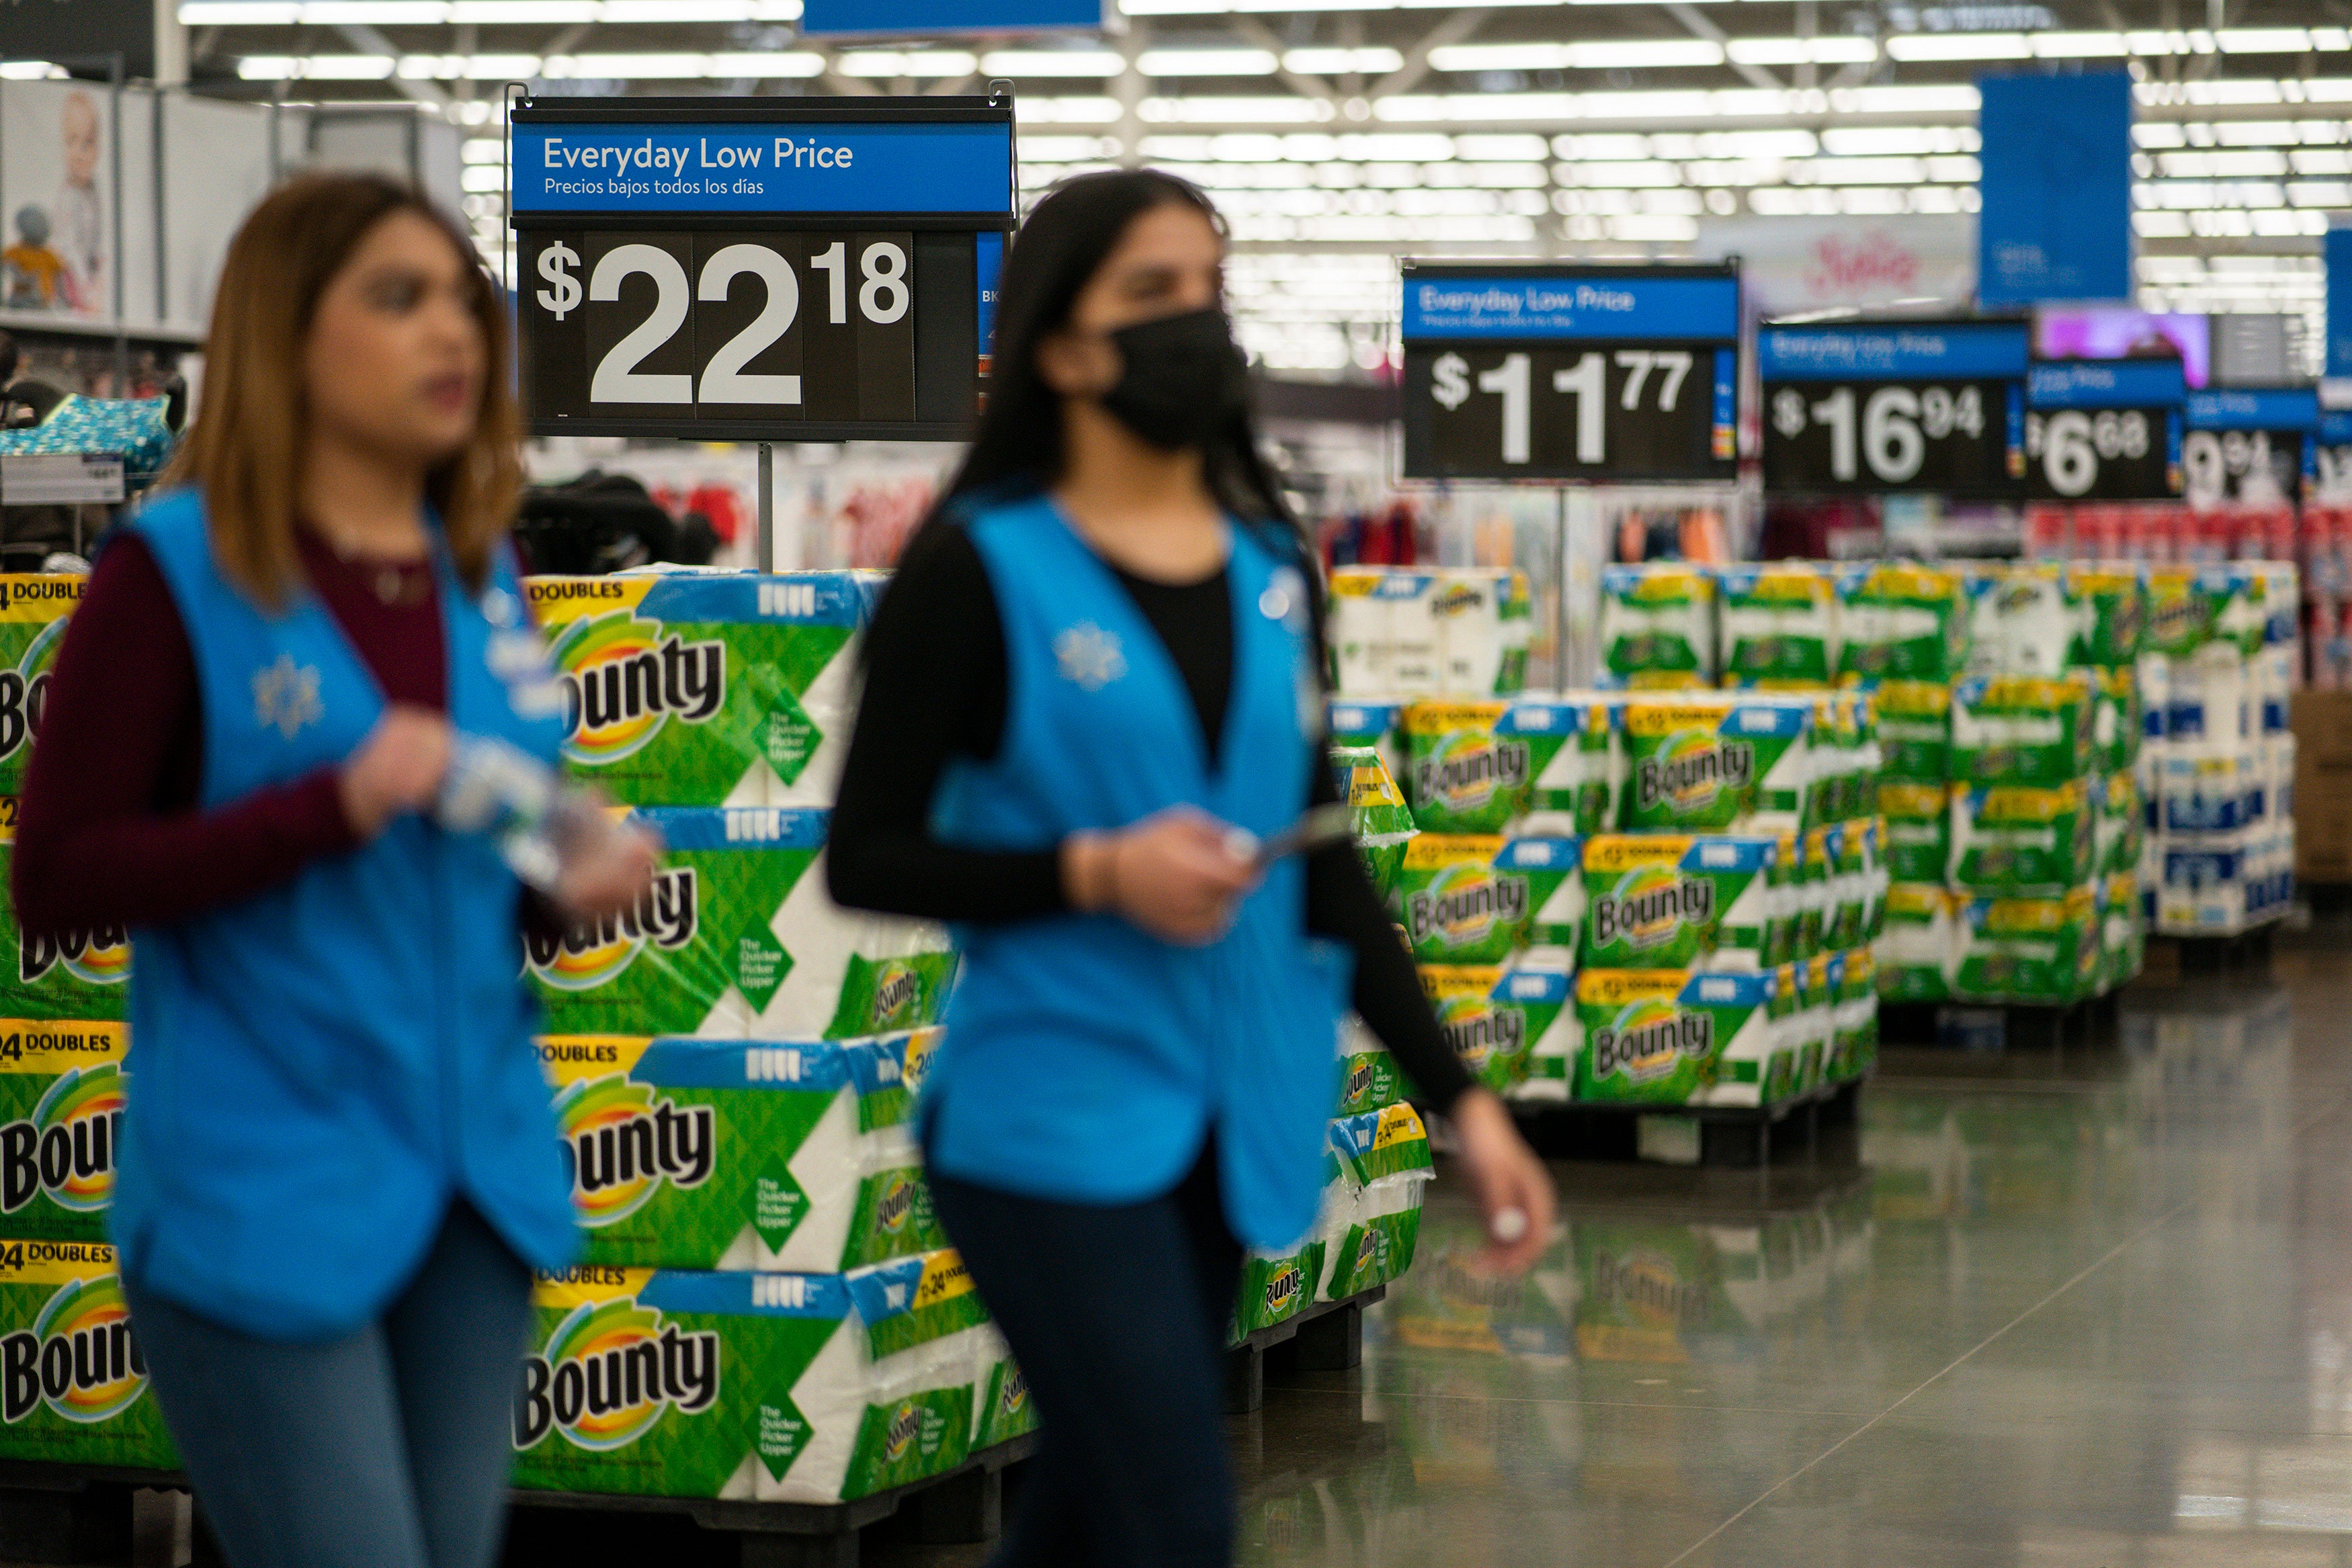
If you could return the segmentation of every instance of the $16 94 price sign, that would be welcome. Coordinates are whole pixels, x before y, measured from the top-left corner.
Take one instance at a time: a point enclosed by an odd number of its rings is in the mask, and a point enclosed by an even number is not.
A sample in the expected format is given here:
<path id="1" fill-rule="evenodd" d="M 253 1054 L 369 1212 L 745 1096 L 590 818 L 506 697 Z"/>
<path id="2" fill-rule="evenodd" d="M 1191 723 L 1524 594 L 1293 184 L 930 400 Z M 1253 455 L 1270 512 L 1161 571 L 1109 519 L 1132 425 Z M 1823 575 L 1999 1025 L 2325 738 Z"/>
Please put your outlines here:
<path id="1" fill-rule="evenodd" d="M 1728 478 L 1735 470 L 1734 432 L 1727 406 L 1737 382 L 1731 350 L 1713 344 L 1645 341 L 1419 348 L 1408 342 L 1405 360 L 1407 471 L 1420 477 Z"/>
<path id="2" fill-rule="evenodd" d="M 565 419 L 697 422 L 729 418 L 821 423 L 911 421 L 916 417 L 916 246 L 910 233 L 532 232 L 523 237 L 522 358 L 525 398 L 534 420 Z"/>
<path id="3" fill-rule="evenodd" d="M 1767 388 L 1766 484 L 1771 488 L 1882 490 L 1892 488 L 1982 490 L 1998 487 L 2005 476 L 2006 384 L 1999 382 L 1957 382 L 1790 383 Z"/>

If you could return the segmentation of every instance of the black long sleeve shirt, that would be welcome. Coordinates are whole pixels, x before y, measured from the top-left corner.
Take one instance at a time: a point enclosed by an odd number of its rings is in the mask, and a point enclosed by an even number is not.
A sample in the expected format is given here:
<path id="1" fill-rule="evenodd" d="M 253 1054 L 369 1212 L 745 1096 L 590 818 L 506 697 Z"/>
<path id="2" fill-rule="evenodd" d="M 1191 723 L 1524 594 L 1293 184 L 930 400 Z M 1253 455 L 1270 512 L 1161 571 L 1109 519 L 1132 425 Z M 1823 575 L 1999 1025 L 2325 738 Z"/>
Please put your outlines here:
<path id="1" fill-rule="evenodd" d="M 934 523 L 912 540 L 866 635 L 866 693 L 842 778 L 828 851 L 829 888 L 842 904 L 931 919 L 987 925 L 1067 913 L 1057 847 L 1031 852 L 980 850 L 944 843 L 930 833 L 929 816 L 940 779 L 952 757 L 989 760 L 1000 746 L 1006 720 L 1008 676 L 1003 627 L 993 592 L 977 549 L 958 526 Z M 1449 1106 L 1473 1082 L 1446 1041 L 1417 980 L 1413 964 L 1351 846 L 1341 844 L 1313 854 L 1306 865 L 1307 928 L 1353 949 L 1355 1009 L 1434 1105 Z M 1199 582 L 1173 585 L 1118 574 L 1169 651 L 1184 682 L 1214 763 L 1231 687 L 1234 651 L 1230 588 L 1223 570 Z M 1310 769 L 1316 803 L 1338 799 L 1332 771 L 1318 752 Z"/>

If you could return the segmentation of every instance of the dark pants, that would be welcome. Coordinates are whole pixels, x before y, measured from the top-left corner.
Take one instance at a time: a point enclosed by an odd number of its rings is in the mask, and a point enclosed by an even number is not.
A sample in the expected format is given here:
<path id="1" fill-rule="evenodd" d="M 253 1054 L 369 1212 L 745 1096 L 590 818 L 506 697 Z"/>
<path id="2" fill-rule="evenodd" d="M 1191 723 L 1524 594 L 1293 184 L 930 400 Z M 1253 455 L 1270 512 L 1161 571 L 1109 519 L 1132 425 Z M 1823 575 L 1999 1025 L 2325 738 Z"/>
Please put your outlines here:
<path id="1" fill-rule="evenodd" d="M 938 1214 L 1018 1361 L 1040 1415 L 1042 1444 L 1008 1534 L 993 1561 L 1001 1568 L 1090 1563 L 1110 1568 L 1223 1568 L 1232 1561 L 1235 1503 L 1223 1430 L 1223 1350 L 1243 1253 L 1223 1221 L 1213 1153 L 1207 1153 L 1172 1192 L 1136 1206 L 1099 1207 L 1029 1198 L 935 1175 L 930 1179 Z"/>
<path id="2" fill-rule="evenodd" d="M 257 1340 L 215 1323 L 125 1282 L 134 1331 L 169 1430 L 183 1456 L 204 1512 L 233 1568 L 487 1568 L 498 1558 L 510 1462 L 511 1410 L 530 1329 L 530 1272 L 468 1205 L 454 1203 L 423 1266 L 382 1318 L 344 1339 L 309 1344 Z"/>

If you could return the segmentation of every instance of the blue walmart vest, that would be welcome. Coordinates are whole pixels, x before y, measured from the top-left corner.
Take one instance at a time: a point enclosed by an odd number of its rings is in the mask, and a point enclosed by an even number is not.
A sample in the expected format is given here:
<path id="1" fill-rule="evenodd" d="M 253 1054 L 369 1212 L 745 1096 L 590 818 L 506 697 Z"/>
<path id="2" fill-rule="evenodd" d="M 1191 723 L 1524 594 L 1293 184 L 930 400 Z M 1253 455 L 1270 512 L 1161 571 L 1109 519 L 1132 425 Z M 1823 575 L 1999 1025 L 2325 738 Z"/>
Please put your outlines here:
<path id="1" fill-rule="evenodd" d="M 1222 939 L 1202 949 L 1166 945 L 1117 916 L 1072 915 L 959 931 L 964 967 L 923 1091 L 928 1159 L 950 1176 L 1034 1197 L 1108 1206 L 1141 1201 L 1171 1188 L 1213 1131 L 1228 1222 L 1246 1245 L 1283 1246 L 1312 1225 L 1321 1188 L 1324 1129 L 1337 1098 L 1334 1034 L 1347 984 L 1345 958 L 1306 935 L 1303 868 L 1295 857 L 1275 866 Z M 963 524 L 985 565 L 1003 624 L 1009 679 L 1006 727 L 993 759 L 952 764 L 934 804 L 934 827 L 944 841 L 992 850 L 1049 850 L 1073 831 L 1123 828 L 1171 806 L 1189 805 L 1266 837 L 1293 821 L 1307 803 L 1319 704 L 1304 578 L 1244 527 L 1230 527 L 1234 664 L 1218 768 L 1209 768 L 1194 709 L 1166 647 L 1115 575 L 1045 498 L 986 508 Z"/>
<path id="2" fill-rule="evenodd" d="M 447 834 L 408 813 L 357 851 L 312 862 L 292 883 L 179 923 L 136 930 L 129 1002 L 133 1046 L 112 1225 L 124 1273 L 139 1285 L 225 1325 L 269 1340 L 318 1340 L 356 1330 L 387 1305 L 423 1260 L 454 1197 L 468 1200 L 529 1264 L 559 1267 L 573 1252 L 574 1225 L 546 1087 L 530 1041 L 537 1016 L 522 983 L 517 881 L 486 836 Z M 322 603 L 305 591 L 282 613 L 261 611 L 216 570 L 200 497 L 184 490 L 155 500 L 132 520 L 170 587 L 195 657 L 204 728 L 200 808 L 213 810 L 347 758 L 386 706 L 373 675 Z M 493 587 L 476 596 L 457 578 L 436 531 L 453 726 L 503 738 L 553 764 L 564 726 L 507 684 L 544 678 L 517 579 L 501 560 Z"/>

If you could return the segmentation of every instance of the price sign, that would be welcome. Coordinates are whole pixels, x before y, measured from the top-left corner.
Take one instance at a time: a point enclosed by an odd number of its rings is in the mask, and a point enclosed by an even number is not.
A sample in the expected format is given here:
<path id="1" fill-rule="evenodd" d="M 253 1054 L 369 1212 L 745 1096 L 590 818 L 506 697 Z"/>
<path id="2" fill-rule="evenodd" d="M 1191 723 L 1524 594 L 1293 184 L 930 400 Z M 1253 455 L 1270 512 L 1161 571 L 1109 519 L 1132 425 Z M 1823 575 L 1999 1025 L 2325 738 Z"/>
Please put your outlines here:
<path id="1" fill-rule="evenodd" d="M 2320 413 L 2313 444 L 2312 499 L 2317 502 L 2338 505 L 2352 503 L 2352 409 L 2325 409 Z"/>
<path id="2" fill-rule="evenodd" d="M 1736 476 L 1738 287 L 1736 267 L 1444 266 L 1407 261 L 1403 270 L 1405 476 L 1421 478 L 1586 480 L 1594 482 L 1731 480 Z"/>
<path id="3" fill-rule="evenodd" d="M 2188 393 L 2180 457 L 2187 497 L 2193 506 L 2209 507 L 2226 502 L 2263 507 L 2295 504 L 2307 490 L 2318 491 L 2320 409 L 2315 387 L 2214 389 Z"/>
<path id="4" fill-rule="evenodd" d="M 510 117 L 522 392 L 532 432 L 734 440 L 950 439 L 966 434 L 975 415 L 986 347 L 982 312 L 1012 214 L 1010 104 L 973 99 L 571 99 L 519 103 Z"/>
<path id="5" fill-rule="evenodd" d="M 2028 493 L 2037 499 L 2065 501 L 2158 499 L 2181 494 L 2182 410 L 2187 395 L 2183 366 L 2177 358 L 2114 361 L 2062 360 L 2036 361 L 2029 371 L 2026 443 Z"/>
<path id="6" fill-rule="evenodd" d="M 2028 328 L 2022 321 L 1765 325 L 1758 336 L 1764 402 L 1763 468 L 1766 489 L 1796 493 L 1932 492 L 1992 496 L 2013 490 L 2022 461 L 2023 380 L 2029 355 Z"/>

